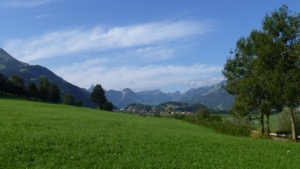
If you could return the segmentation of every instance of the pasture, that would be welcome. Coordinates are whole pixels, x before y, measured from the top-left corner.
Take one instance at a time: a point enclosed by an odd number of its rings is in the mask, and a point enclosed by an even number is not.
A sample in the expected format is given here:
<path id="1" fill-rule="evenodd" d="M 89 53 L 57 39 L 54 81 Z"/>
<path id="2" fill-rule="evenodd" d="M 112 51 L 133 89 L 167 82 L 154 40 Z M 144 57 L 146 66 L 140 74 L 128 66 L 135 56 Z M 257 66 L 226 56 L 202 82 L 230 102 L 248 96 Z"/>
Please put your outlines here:
<path id="1" fill-rule="evenodd" d="M 300 144 L 274 141 L 270 140 L 236 137 L 219 134 L 210 129 L 188 123 L 183 121 L 166 118 L 144 117 L 128 114 L 107 112 L 78 107 L 10 99 L 0 99 L 0 168 L 206 168 L 239 168 L 298 168 L 300 164 Z"/>

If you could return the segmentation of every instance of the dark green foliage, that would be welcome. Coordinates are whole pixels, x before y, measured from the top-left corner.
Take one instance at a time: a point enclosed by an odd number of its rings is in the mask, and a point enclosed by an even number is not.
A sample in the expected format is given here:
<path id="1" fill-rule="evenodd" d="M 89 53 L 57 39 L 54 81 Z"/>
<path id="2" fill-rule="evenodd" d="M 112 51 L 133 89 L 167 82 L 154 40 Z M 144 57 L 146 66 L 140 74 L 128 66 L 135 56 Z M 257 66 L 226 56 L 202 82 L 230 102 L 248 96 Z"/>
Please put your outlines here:
<path id="1" fill-rule="evenodd" d="M 236 115 L 244 116 L 253 111 L 259 111 L 261 120 L 261 133 L 264 133 L 264 113 L 267 117 L 266 126 L 266 131 L 269 132 L 269 117 L 272 110 L 280 111 L 285 107 L 289 107 L 292 126 L 296 126 L 293 119 L 294 115 L 292 109 L 300 104 L 300 65 L 300 14 L 296 14 L 292 15 L 287 6 L 283 6 L 271 14 L 266 16 L 263 21 L 263 26 L 262 30 L 253 30 L 247 38 L 241 38 L 237 43 L 233 58 L 229 58 L 224 68 L 223 73 L 227 80 L 226 90 L 230 93 L 235 95 L 235 102 L 233 108 Z M 294 133 L 294 140 L 296 138 Z"/>
<path id="2" fill-rule="evenodd" d="M 47 102 L 56 103 L 60 102 L 60 90 L 56 84 L 52 83 L 50 83 L 48 79 L 44 77 L 40 78 L 39 88 L 37 88 L 36 84 L 32 82 L 26 87 L 25 85 L 25 81 L 23 78 L 14 75 L 9 77 L 7 81 L 0 74 L 0 83 L 1 81 L 0 88 L 0 92 L 6 95 L 18 96 L 19 97 L 34 99 L 38 100 L 40 99 Z"/>
<path id="3" fill-rule="evenodd" d="M 175 112 L 189 112 L 196 113 L 199 109 L 204 108 L 208 108 L 205 105 L 198 103 L 190 105 L 187 103 L 171 101 L 169 102 L 165 102 L 155 106 L 152 108 L 158 112 L 170 112 L 168 113 Z"/>
<path id="4" fill-rule="evenodd" d="M 48 79 L 46 77 L 42 77 L 39 82 L 39 86 L 38 89 L 39 95 L 41 100 L 46 101 L 48 100 L 49 92 L 50 83 Z"/>
<path id="5" fill-rule="evenodd" d="M 196 113 L 196 117 L 198 121 L 200 121 L 205 120 L 210 118 L 210 110 L 206 108 L 203 108 L 199 110 L 200 111 Z"/>
<path id="6" fill-rule="evenodd" d="M 48 101 L 53 103 L 57 103 L 60 102 L 60 91 L 57 85 L 56 85 L 52 83 L 51 83 L 49 87 L 49 92 Z"/>
<path id="7" fill-rule="evenodd" d="M 224 121 L 226 122 L 218 123 L 218 122 L 210 124 L 215 130 L 221 133 L 230 135 L 235 136 L 242 136 L 249 137 L 250 133 L 253 128 L 254 127 L 248 126 L 246 126 L 238 125 L 228 121 Z"/>
<path id="8" fill-rule="evenodd" d="M 39 84 L 38 91 L 40 99 L 44 101 L 48 101 L 53 103 L 57 103 L 60 102 L 61 97 L 60 94 L 60 90 L 56 84 L 52 83 L 49 82 L 48 78 L 44 77 L 41 77 Z"/>
<path id="9" fill-rule="evenodd" d="M 292 132 L 291 129 L 291 121 L 289 111 L 288 109 L 284 109 L 281 113 L 277 115 L 276 120 L 276 127 L 275 132 L 277 133 L 286 134 L 290 134 Z M 300 114 L 296 114 L 295 117 L 296 130 L 298 135 L 300 134 Z"/>
<path id="10" fill-rule="evenodd" d="M 27 88 L 28 94 L 30 97 L 34 98 L 38 98 L 39 94 L 38 96 L 38 90 L 37 86 L 33 83 L 30 83 Z"/>
<path id="11" fill-rule="evenodd" d="M 196 112 L 201 109 L 206 108 L 208 108 L 206 106 L 200 103 L 198 103 L 190 105 L 190 111 L 192 112 Z"/>
<path id="12" fill-rule="evenodd" d="M 105 91 L 104 90 L 100 84 L 97 84 L 94 88 L 92 93 L 91 94 L 91 101 L 95 103 L 96 104 L 96 108 L 99 109 L 103 110 L 112 111 L 113 107 L 112 103 L 107 101 L 107 99 L 105 95 Z"/>
<path id="13" fill-rule="evenodd" d="M 177 119 L 182 119 L 185 121 L 196 124 L 208 127 L 213 129 L 221 133 L 229 135 L 238 136 L 244 136 L 249 137 L 250 133 L 253 128 L 252 124 L 248 119 L 244 118 L 235 119 L 234 121 L 224 121 L 221 116 L 216 114 L 212 114 L 213 111 L 209 109 L 205 108 L 199 110 L 195 116 L 188 115 L 186 116 L 182 116 L 178 115 L 174 117 Z"/>
<path id="14" fill-rule="evenodd" d="M 63 104 L 70 105 L 74 105 L 75 104 L 75 100 L 74 96 L 70 94 L 66 94 L 64 97 Z"/>
<path id="15" fill-rule="evenodd" d="M 113 111 L 113 104 L 111 102 L 107 101 L 104 103 L 103 104 L 103 110 L 112 111 Z"/>
<path id="16" fill-rule="evenodd" d="M 75 99 L 73 95 L 69 94 L 65 94 L 67 95 L 64 95 L 63 102 L 63 104 L 77 106 L 82 106 L 82 102 Z"/>
<path id="17" fill-rule="evenodd" d="M 5 92 L 6 90 L 6 81 L 2 74 L 0 72 L 0 92 Z"/>
<path id="18" fill-rule="evenodd" d="M 179 120 L 183 120 L 185 117 L 185 115 L 183 114 L 176 114 L 178 113 L 174 114 L 174 118 Z"/>
<path id="19" fill-rule="evenodd" d="M 13 75 L 14 76 L 10 76 L 7 83 L 7 91 L 12 94 L 15 94 L 19 96 L 26 96 L 26 91 L 25 82 L 23 78 Z"/>

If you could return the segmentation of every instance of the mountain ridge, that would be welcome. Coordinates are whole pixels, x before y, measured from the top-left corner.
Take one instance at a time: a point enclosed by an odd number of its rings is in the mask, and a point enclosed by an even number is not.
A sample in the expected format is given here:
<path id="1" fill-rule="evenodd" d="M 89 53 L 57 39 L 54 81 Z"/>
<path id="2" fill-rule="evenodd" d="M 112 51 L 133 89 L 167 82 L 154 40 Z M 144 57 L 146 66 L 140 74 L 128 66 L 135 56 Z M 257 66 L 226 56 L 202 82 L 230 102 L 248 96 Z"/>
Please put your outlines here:
<path id="1" fill-rule="evenodd" d="M 125 108 L 129 104 L 134 103 L 138 103 L 150 105 L 155 105 L 163 103 L 169 101 L 173 101 L 182 102 L 190 104 L 195 104 L 200 103 L 210 108 L 221 110 L 227 110 L 231 108 L 234 98 L 233 96 L 228 94 L 222 87 L 226 84 L 226 80 L 221 82 L 210 86 L 206 86 L 197 88 L 193 88 L 183 93 L 177 91 L 173 93 L 169 92 L 170 93 L 165 93 L 159 90 L 158 89 L 154 90 L 135 92 L 130 89 L 126 88 L 120 91 L 114 90 L 110 90 L 106 91 L 106 97 L 115 104 L 118 108 Z"/>
<path id="2" fill-rule="evenodd" d="M 28 85 L 31 82 L 38 84 L 40 78 L 42 77 L 46 77 L 48 78 L 50 82 L 54 83 L 58 86 L 61 91 L 61 95 L 68 94 L 72 94 L 76 100 L 80 100 L 83 104 L 83 106 L 90 107 L 94 107 L 94 105 L 90 100 L 90 93 L 84 89 L 79 88 L 79 87 L 68 82 L 61 77 L 57 75 L 53 72 L 47 68 L 39 65 L 29 65 L 31 64 L 24 63 L 14 58 L 3 49 L 0 48 L 0 73 L 8 77 L 12 75 L 16 75 L 23 78 Z"/>

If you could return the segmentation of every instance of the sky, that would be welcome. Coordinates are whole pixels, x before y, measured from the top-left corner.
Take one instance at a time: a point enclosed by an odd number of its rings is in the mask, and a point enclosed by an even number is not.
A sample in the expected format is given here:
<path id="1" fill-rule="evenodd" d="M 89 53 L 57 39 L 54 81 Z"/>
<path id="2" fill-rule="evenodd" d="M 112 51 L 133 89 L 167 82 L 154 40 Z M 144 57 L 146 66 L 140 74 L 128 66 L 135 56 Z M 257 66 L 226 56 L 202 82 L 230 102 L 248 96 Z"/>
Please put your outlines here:
<path id="1" fill-rule="evenodd" d="M 18 60 L 34 65 L 41 65 L 49 69 L 66 80 L 82 88 L 88 88 L 93 84 L 101 84 L 105 90 L 120 90 L 127 88 L 137 91 L 158 89 L 165 92 L 186 91 L 191 88 L 196 88 L 215 84 L 223 80 L 222 70 L 231 50 L 235 49 L 235 44 L 239 38 L 248 36 L 253 29 L 261 29 L 263 18 L 286 3 L 292 12 L 300 13 L 300 0 L 253 0 L 249 1 L 233 0 L 118 0 L 0 0 L 0 46 Z"/>

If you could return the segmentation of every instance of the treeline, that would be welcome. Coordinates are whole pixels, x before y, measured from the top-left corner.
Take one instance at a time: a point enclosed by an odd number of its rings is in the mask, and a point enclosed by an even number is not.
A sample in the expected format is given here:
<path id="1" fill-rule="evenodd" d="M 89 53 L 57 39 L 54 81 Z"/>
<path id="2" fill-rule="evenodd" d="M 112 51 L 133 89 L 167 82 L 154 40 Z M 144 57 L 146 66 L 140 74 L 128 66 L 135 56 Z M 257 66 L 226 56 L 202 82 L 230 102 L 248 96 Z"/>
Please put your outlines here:
<path id="1" fill-rule="evenodd" d="M 209 108 L 202 104 L 201 103 L 191 104 L 180 102 L 173 101 L 169 101 L 154 106 L 152 105 L 147 105 L 140 103 L 132 103 L 127 106 L 124 110 L 126 112 L 137 113 L 156 114 L 154 115 L 165 114 L 172 114 L 176 115 L 183 114 L 196 114 L 196 112 L 203 108 L 207 109 Z M 210 113 L 215 114 L 225 114 L 229 112 L 224 111 L 220 111 L 212 109 L 210 109 Z"/>
<path id="2" fill-rule="evenodd" d="M 39 82 L 38 86 L 34 83 L 32 82 L 27 85 L 25 84 L 25 80 L 21 77 L 15 75 L 9 76 L 11 77 L 5 78 L 1 73 L 0 76 L 0 93 L 6 95 L 16 96 L 20 97 L 24 97 L 32 99 L 40 100 L 53 103 L 58 103 L 61 101 L 60 90 L 56 84 L 52 83 L 50 83 L 48 79 L 46 77 L 42 77 Z"/>
<path id="3" fill-rule="evenodd" d="M 63 99 L 62 101 L 61 92 L 59 88 L 55 83 L 51 83 L 46 77 L 41 77 L 38 84 L 37 85 L 31 81 L 27 86 L 25 80 L 21 77 L 14 75 L 11 76 L 7 78 L 0 74 L 0 94 L 19 97 L 22 97 L 33 100 L 38 100 L 46 102 L 55 103 L 62 103 L 67 105 L 82 106 L 82 102 L 75 99 L 73 95 L 69 94 L 64 95 Z"/>

